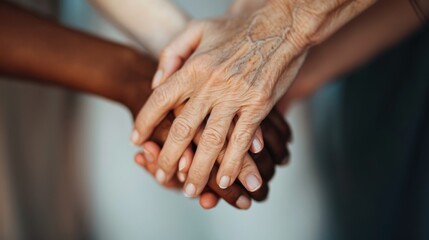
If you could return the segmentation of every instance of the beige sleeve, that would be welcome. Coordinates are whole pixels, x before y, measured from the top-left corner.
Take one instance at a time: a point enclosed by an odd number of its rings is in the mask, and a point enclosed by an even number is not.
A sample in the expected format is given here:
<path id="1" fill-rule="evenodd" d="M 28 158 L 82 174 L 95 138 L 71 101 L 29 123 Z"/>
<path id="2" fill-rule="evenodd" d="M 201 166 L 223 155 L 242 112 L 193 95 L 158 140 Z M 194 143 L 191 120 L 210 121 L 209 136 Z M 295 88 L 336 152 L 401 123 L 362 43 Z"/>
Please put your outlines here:
<path id="1" fill-rule="evenodd" d="M 90 0 L 93 4 L 103 11 L 109 18 L 127 33 L 138 41 L 153 57 L 158 58 L 161 51 L 175 36 L 185 28 L 189 17 L 180 9 L 168 0 Z"/>

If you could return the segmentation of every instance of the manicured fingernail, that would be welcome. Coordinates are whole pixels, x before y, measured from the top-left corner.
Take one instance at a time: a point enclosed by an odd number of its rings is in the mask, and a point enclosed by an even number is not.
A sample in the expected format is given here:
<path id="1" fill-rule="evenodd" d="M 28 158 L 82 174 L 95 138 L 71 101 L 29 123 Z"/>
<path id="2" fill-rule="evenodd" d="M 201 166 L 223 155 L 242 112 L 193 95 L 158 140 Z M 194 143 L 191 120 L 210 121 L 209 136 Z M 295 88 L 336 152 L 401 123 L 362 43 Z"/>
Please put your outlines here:
<path id="1" fill-rule="evenodd" d="M 158 85 L 159 87 L 159 85 L 164 74 L 164 71 L 160 69 L 159 69 L 154 76 L 152 84 L 152 88 L 156 88 Z"/>
<path id="2" fill-rule="evenodd" d="M 187 185 L 185 189 L 184 194 L 185 196 L 191 198 L 192 196 L 193 198 L 196 192 L 196 189 L 194 184 L 191 183 Z"/>
<path id="3" fill-rule="evenodd" d="M 252 143 L 252 151 L 255 153 L 259 153 L 263 149 L 261 141 L 259 139 L 255 137 Z"/>
<path id="4" fill-rule="evenodd" d="M 153 162 L 153 159 L 152 154 L 143 147 L 142 146 L 142 151 L 144 156 L 148 162 Z"/>
<path id="5" fill-rule="evenodd" d="M 178 168 L 179 172 L 182 172 L 186 167 L 186 159 L 185 157 L 181 157 L 181 159 L 180 159 Z"/>
<path id="6" fill-rule="evenodd" d="M 262 185 L 258 178 L 254 175 L 248 175 L 246 179 L 246 184 L 248 188 L 249 191 L 253 192 L 259 189 L 261 186 Z"/>
<path id="7" fill-rule="evenodd" d="M 159 183 L 163 184 L 165 180 L 166 176 L 164 171 L 160 169 L 158 169 L 156 173 L 156 178 Z"/>
<path id="8" fill-rule="evenodd" d="M 240 196 L 236 202 L 236 206 L 240 208 L 241 209 L 249 209 L 251 205 L 251 203 L 250 199 L 245 196 Z"/>
<path id="9" fill-rule="evenodd" d="M 144 164 L 144 160 L 145 160 L 143 156 L 141 154 L 137 154 L 135 158 L 135 160 L 138 164 L 143 165 Z"/>
<path id="10" fill-rule="evenodd" d="M 178 171 L 177 176 L 178 178 L 181 183 L 184 183 L 186 179 L 187 175 L 185 173 L 179 172 Z"/>
<path id="11" fill-rule="evenodd" d="M 228 176 L 222 176 L 219 183 L 219 187 L 222 189 L 227 189 L 225 188 L 229 187 L 230 181 L 230 177 Z"/>
<path id="12" fill-rule="evenodd" d="M 131 141 L 134 145 L 138 145 L 139 143 L 140 136 L 137 130 L 133 130 L 133 131 L 131 135 Z"/>

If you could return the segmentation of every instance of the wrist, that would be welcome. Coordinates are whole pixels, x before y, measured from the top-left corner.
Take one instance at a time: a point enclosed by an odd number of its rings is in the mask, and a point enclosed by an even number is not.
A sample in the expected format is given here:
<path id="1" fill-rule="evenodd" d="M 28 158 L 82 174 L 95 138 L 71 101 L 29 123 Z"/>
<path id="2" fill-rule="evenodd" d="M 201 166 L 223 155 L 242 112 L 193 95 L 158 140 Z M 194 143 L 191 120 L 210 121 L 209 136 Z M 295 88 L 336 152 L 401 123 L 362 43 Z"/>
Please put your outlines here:
<path id="1" fill-rule="evenodd" d="M 112 64 L 112 70 L 109 78 L 111 94 L 109 98 L 124 105 L 135 115 L 147 99 L 152 91 L 151 88 L 151 81 L 156 70 L 156 62 L 146 56 L 144 56 L 134 50 L 126 48 L 119 55 L 116 63 Z"/>

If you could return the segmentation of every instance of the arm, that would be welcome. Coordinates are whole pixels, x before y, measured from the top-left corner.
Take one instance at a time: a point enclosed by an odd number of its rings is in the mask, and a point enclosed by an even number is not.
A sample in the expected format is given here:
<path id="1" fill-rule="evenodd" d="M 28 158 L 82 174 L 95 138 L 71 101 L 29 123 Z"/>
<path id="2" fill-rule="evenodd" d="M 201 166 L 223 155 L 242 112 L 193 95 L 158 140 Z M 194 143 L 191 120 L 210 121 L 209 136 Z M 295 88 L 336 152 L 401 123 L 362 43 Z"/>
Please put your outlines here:
<path id="1" fill-rule="evenodd" d="M 351 22 L 325 42 L 311 49 L 306 61 L 292 86 L 280 103 L 283 109 L 293 100 L 299 99 L 310 95 L 325 83 L 353 69 L 362 64 L 384 50 L 394 45 L 418 29 L 422 26 L 417 15 L 412 6 L 410 0 L 383 0 L 376 4 L 360 16 Z"/>
<path id="2" fill-rule="evenodd" d="M 121 68 L 133 60 L 140 60 L 142 67 L 140 73 L 145 80 L 151 78 L 155 62 L 147 58 L 140 58 L 135 51 L 115 43 L 105 41 L 74 30 L 62 27 L 58 24 L 46 18 L 38 17 L 23 9 L 4 2 L 0 2 L 0 51 L 3 55 L 0 59 L 0 71 L 3 75 L 7 75 L 35 82 L 61 86 L 94 94 L 123 103 L 127 101 L 127 97 L 117 90 L 128 86 L 127 82 L 116 81 L 122 73 Z M 148 86 L 142 95 L 146 98 L 150 91 Z M 111 67 L 117 65 L 119 67 Z"/>
<path id="3" fill-rule="evenodd" d="M 185 28 L 189 17 L 182 11 L 167 0 L 90 0 L 122 29 L 137 40 L 152 56 L 158 58 L 162 49 L 166 46 L 169 41 Z"/>
<path id="4" fill-rule="evenodd" d="M 123 104 L 129 109 L 134 117 L 151 92 L 150 81 L 156 67 L 152 60 L 139 54 L 130 48 L 103 40 L 84 33 L 62 27 L 48 19 L 35 16 L 29 12 L 4 2 L 0 2 L 0 51 L 3 55 L 0 59 L 0 74 L 15 77 L 26 77 L 28 81 L 70 88 L 104 97 Z M 222 191 L 213 181 L 208 187 L 209 191 L 201 195 L 202 207 L 214 206 L 213 196 L 220 196 L 235 207 L 243 208 L 243 201 L 237 202 L 243 196 L 248 198 L 248 193 L 240 186 L 236 184 L 231 188 Z M 266 173 L 267 181 L 272 177 L 273 163 L 272 156 L 283 158 L 286 154 L 276 151 L 279 142 L 285 141 L 273 134 L 266 141 L 272 143 L 273 154 L 261 156 L 259 167 Z M 162 144 L 171 125 L 173 117 L 170 115 L 151 136 L 157 143 Z M 153 162 L 141 165 L 154 175 L 155 173 L 149 170 L 156 168 L 157 164 L 156 158 Z M 267 191 L 249 195 L 255 199 L 261 200 L 266 197 Z M 168 183 L 177 186 L 181 184 L 176 178 Z M 205 199 L 211 200 L 209 205 L 204 205 Z M 275 123 L 279 119 L 274 116 L 271 121 Z M 271 125 L 277 124 L 267 123 Z"/>
<path id="5" fill-rule="evenodd" d="M 232 184 L 243 171 L 243 158 L 252 142 L 252 138 L 262 121 L 293 82 L 302 65 L 309 47 L 319 44 L 345 24 L 373 4 L 377 0 L 356 0 L 352 1 L 342 0 L 267 0 L 264 6 L 253 12 L 219 19 L 195 22 L 165 48 L 164 53 L 176 52 L 176 57 L 169 54 L 161 54 L 159 69 L 164 72 L 173 58 L 187 59 L 183 67 L 171 76 L 164 74 L 157 87 L 137 117 L 133 134 L 134 143 L 139 144 L 149 137 L 151 132 L 163 118 L 168 111 L 180 104 L 185 103 L 183 110 L 175 120 L 169 135 L 160 154 L 160 171 L 165 172 L 167 180 L 172 176 L 180 156 L 186 147 L 192 140 L 204 119 L 209 117 L 200 142 L 206 143 L 198 146 L 187 181 L 185 190 L 189 187 L 196 196 L 203 190 L 216 158 L 222 155 L 222 161 L 217 177 L 218 184 L 223 187 Z M 220 154 L 225 144 L 227 148 L 224 154 Z M 230 126 L 234 126 L 231 135 L 229 130 Z M 240 179 L 243 185 L 247 184 Z"/>

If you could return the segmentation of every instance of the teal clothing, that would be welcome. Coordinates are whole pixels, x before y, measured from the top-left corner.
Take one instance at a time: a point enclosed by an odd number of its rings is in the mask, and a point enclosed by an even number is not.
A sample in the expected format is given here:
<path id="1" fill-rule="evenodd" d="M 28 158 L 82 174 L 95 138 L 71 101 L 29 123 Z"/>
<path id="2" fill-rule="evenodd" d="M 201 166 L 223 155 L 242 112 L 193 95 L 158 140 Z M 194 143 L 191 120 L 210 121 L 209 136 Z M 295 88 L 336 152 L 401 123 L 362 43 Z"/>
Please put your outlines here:
<path id="1" fill-rule="evenodd" d="M 320 124 L 316 126 L 317 137 L 318 150 L 321 155 L 319 166 L 323 171 L 333 214 L 333 220 L 332 239 L 366 239 L 414 239 L 418 240 L 429 239 L 429 26 L 404 42 L 379 56 L 363 67 L 347 76 L 340 84 L 337 99 L 337 112 L 329 117 L 329 121 L 325 121 L 326 125 Z"/>

